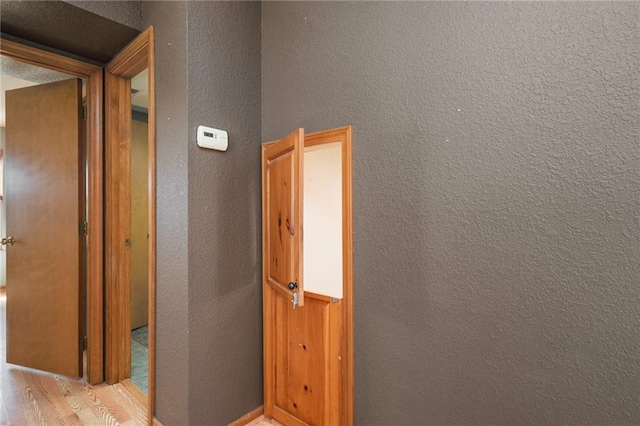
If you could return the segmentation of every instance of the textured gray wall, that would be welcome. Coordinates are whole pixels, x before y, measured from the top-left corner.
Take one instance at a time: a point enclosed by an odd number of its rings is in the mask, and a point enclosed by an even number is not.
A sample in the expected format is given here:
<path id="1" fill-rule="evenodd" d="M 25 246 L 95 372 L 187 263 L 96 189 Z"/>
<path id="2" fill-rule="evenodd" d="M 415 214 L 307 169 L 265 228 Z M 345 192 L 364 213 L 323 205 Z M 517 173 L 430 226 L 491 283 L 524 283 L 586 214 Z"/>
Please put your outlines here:
<path id="1" fill-rule="evenodd" d="M 188 7 L 188 71 L 189 229 L 189 423 L 195 425 L 227 424 L 262 404 L 262 368 L 261 241 L 260 100 L 260 29 L 261 7 L 259 2 L 189 2 Z M 229 149 L 225 153 L 198 148 L 195 142 L 196 130 L 199 123 L 226 130 L 229 135 Z"/>
<path id="2" fill-rule="evenodd" d="M 263 140 L 278 139 L 301 125 L 309 132 L 347 124 L 354 124 L 356 418 L 357 424 L 540 424 L 613 425 L 640 423 L 640 150 L 639 140 L 640 78 L 639 5 L 630 3 L 408 3 L 264 2 L 262 20 L 262 78 Z"/>
<path id="3" fill-rule="evenodd" d="M 143 2 L 144 26 L 153 25 L 155 32 L 155 64 L 157 187 L 157 215 L 156 234 L 157 238 L 156 313 L 156 417 L 166 426 L 186 424 L 188 420 L 189 363 L 188 344 L 188 213 L 189 209 L 188 152 L 187 65 L 187 9 L 185 1 L 160 1 L 156 2 Z"/>
<path id="4" fill-rule="evenodd" d="M 158 177 L 157 372 L 157 418 L 164 424 L 225 424 L 262 405 L 262 374 L 260 216 L 261 203 L 260 174 L 260 24 L 261 8 L 258 2 L 145 2 L 143 6 L 144 23 L 155 27 L 156 39 L 157 173 Z M 196 128 L 200 123 L 228 130 L 230 141 L 229 151 L 223 153 L 198 148 L 195 142 Z"/>
<path id="5" fill-rule="evenodd" d="M 143 30 L 142 9 L 142 1 L 138 0 L 109 1 L 95 0 L 64 0 L 68 3 L 109 19 L 123 24 L 138 30 Z"/>
<path id="6" fill-rule="evenodd" d="M 128 26 L 117 20 L 121 17 L 113 8 L 106 7 L 108 2 L 91 2 L 91 11 L 85 9 L 86 2 L 80 2 L 76 5 L 58 0 L 36 1 L 11 1 L 5 0 L 0 3 L 0 21 L 2 34 L 18 38 L 32 45 L 67 56 L 78 56 L 84 60 L 88 59 L 100 63 L 106 63 L 134 38 L 138 35 L 139 31 Z M 98 10 L 102 13 L 92 13 Z"/>

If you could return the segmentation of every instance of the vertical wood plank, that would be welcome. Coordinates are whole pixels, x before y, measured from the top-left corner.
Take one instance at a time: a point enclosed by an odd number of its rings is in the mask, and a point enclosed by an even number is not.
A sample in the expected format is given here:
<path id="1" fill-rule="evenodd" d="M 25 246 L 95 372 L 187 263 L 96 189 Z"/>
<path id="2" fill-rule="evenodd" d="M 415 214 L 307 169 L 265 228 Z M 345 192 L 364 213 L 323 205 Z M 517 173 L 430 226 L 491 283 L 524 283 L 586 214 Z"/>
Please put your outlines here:
<path id="1" fill-rule="evenodd" d="M 344 417 L 344 399 L 342 383 L 343 378 L 346 374 L 342 367 L 342 342 L 344 326 L 343 323 L 343 306 L 344 300 L 329 303 L 328 308 L 329 311 L 327 325 L 327 350 L 326 375 L 327 385 L 326 408 L 325 417 L 327 420 L 327 424 L 345 424 Z"/>
<path id="2" fill-rule="evenodd" d="M 273 407 L 275 403 L 273 347 L 274 338 L 272 334 L 274 318 L 274 310 L 271 289 L 267 282 L 267 269 L 266 265 L 269 260 L 269 252 L 265 249 L 268 243 L 267 232 L 268 227 L 267 204 L 267 178 L 265 165 L 266 159 L 265 146 L 261 146 L 261 160 L 262 168 L 261 172 L 262 188 L 262 247 L 263 283 L 262 287 L 263 293 L 263 384 L 264 414 L 267 419 L 273 417 Z"/>
<path id="3" fill-rule="evenodd" d="M 273 407 L 276 402 L 276 385 L 275 381 L 276 375 L 276 362 L 274 358 L 275 344 L 276 337 L 275 334 L 275 312 L 277 312 L 273 298 L 273 291 L 268 284 L 264 284 L 263 287 L 264 311 L 263 309 L 264 333 L 263 341 L 264 347 L 264 360 L 263 364 L 264 376 L 264 388 L 265 416 L 270 419 L 273 415 Z"/>
<path id="4" fill-rule="evenodd" d="M 149 424 L 153 423 L 155 408 L 155 378 L 156 316 L 156 193 L 156 130 L 155 125 L 156 121 L 155 112 L 155 36 L 153 26 L 146 30 L 148 41 L 146 48 L 148 56 L 148 128 L 148 148 L 149 192 L 148 196 L 149 202 L 149 270 L 148 274 L 149 284 L 149 331 L 148 342 L 149 346 L 148 379 L 148 410 L 147 415 Z"/>
<path id="5" fill-rule="evenodd" d="M 149 27 L 113 58 L 106 68 L 108 80 L 117 81 L 119 85 L 130 85 L 130 79 L 145 69 L 148 69 L 148 158 L 148 232 L 149 236 L 148 247 L 149 258 L 148 273 L 149 358 L 147 412 L 149 425 L 153 422 L 155 395 L 155 337 L 156 269 L 156 179 L 155 111 L 154 36 L 153 27 Z M 118 350 L 109 353 L 116 358 L 111 362 L 107 360 L 107 377 L 117 376 L 120 381 L 131 375 L 131 349 L 130 345 L 131 315 L 130 293 L 131 289 L 131 277 L 130 264 L 131 250 L 126 246 L 126 250 L 115 250 L 111 254 L 121 267 L 117 275 L 119 283 L 115 287 L 119 298 L 107 300 L 107 320 L 111 325 L 111 330 L 107 330 L 108 335 L 112 330 L 115 336 L 110 336 L 111 340 L 117 340 Z M 120 121 L 111 123 L 112 131 L 121 132 L 123 137 L 115 142 L 119 149 L 112 147 L 118 160 L 106 163 L 112 168 L 121 172 L 121 179 L 107 181 L 107 193 L 115 192 L 118 197 L 118 207 L 120 212 L 126 212 L 126 216 L 113 210 L 107 205 L 107 218 L 118 226 L 119 237 L 123 243 L 125 239 L 131 238 L 130 195 L 131 182 L 130 143 L 131 104 L 130 89 L 118 93 L 107 94 L 121 97 L 120 101 L 115 103 L 121 116 Z M 111 304 L 118 304 L 110 309 Z"/>
<path id="6" fill-rule="evenodd" d="M 280 294 L 274 293 L 275 297 L 275 324 L 274 322 L 275 345 L 274 349 L 275 355 L 275 406 L 286 407 L 289 396 L 288 393 L 287 381 L 289 374 L 290 347 L 289 324 L 288 315 L 289 304 L 287 299 Z"/>
<path id="7" fill-rule="evenodd" d="M 119 262 L 119 278 L 121 286 L 119 300 L 121 305 L 122 325 L 120 337 L 121 353 L 121 372 L 119 382 L 131 376 L 131 242 L 132 235 L 131 226 L 131 137 L 132 133 L 131 104 L 131 79 L 120 79 L 120 124 L 121 132 L 118 150 L 118 161 L 120 177 L 119 182 L 119 208 L 120 212 L 119 229 L 120 243 L 121 248 Z"/>
<path id="8" fill-rule="evenodd" d="M 342 380 L 342 400 L 344 404 L 342 424 L 349 426 L 354 425 L 354 318 L 353 313 L 354 299 L 353 254 L 353 221 L 352 146 L 352 125 L 342 129 L 343 165 L 342 173 L 343 181 L 342 191 L 343 195 L 343 291 L 342 310 L 341 357 L 343 375 Z"/>
<path id="9" fill-rule="evenodd" d="M 105 271 L 105 285 L 106 307 L 105 318 L 106 322 L 105 351 L 105 378 L 108 383 L 113 384 L 123 379 L 120 357 L 123 328 L 122 320 L 124 307 L 120 302 L 122 292 L 121 273 L 121 261 L 124 242 L 120 228 L 121 215 L 120 202 L 120 181 L 122 177 L 120 172 L 119 155 L 120 141 L 123 137 L 122 123 L 123 117 L 121 94 L 123 94 L 125 81 L 107 73 L 105 83 L 107 108 L 105 134 L 106 138 L 105 179 L 105 240 L 106 258 Z"/>
<path id="10" fill-rule="evenodd" d="M 103 326 L 103 195 L 103 169 L 102 112 L 103 86 L 102 69 L 90 75 L 87 82 L 87 132 L 88 191 L 87 220 L 88 224 L 87 247 L 87 367 L 86 376 L 89 383 L 95 384 L 103 381 Z"/>

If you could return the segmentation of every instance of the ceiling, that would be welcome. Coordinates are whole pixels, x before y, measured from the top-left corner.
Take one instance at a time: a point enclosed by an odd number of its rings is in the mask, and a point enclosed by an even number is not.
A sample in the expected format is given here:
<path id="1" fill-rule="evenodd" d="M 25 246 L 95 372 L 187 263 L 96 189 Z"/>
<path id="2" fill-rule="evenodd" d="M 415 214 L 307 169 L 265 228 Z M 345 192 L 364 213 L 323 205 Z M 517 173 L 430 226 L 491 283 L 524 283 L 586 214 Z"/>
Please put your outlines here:
<path id="1" fill-rule="evenodd" d="M 5 91 L 68 79 L 73 77 L 69 75 L 13 60 L 9 58 L 0 56 L 0 127 L 5 127 L 6 123 L 5 102 Z M 139 111 L 146 111 L 148 108 L 148 70 L 144 70 L 133 78 L 131 82 L 132 94 L 132 105 L 136 106 Z M 83 84 L 83 95 L 85 88 Z"/>
<path id="2" fill-rule="evenodd" d="M 103 65 L 141 32 L 60 0 L 34 1 L 0 1 L 0 22 L 2 37 L 65 55 Z M 71 77 L 67 75 L 9 60 L 0 57 L 0 126 L 5 126 L 4 99 L 4 91 L 16 88 L 62 80 Z M 134 95 L 131 101 L 142 108 L 147 108 L 146 93 L 146 80 L 142 77 L 131 86 L 144 88 Z"/>
<path id="3" fill-rule="evenodd" d="M 141 32 L 60 0 L 48 0 L 46 1 L 0 1 L 0 23 L 3 37 L 16 38 L 83 58 L 102 64 L 106 63 L 118 52 Z"/>

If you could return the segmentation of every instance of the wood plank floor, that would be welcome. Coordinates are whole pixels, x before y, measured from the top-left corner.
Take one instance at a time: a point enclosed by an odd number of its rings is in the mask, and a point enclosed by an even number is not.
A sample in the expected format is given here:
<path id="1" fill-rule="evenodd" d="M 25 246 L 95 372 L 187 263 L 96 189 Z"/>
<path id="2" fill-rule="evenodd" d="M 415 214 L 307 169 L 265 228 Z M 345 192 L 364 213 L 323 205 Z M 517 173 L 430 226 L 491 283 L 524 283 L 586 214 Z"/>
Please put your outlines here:
<path id="1" fill-rule="evenodd" d="M 101 384 L 94 386 L 88 385 L 83 379 L 75 379 L 21 367 L 6 363 L 6 299 L 3 289 L 0 289 L 0 425 L 107 425 L 111 426 L 122 425 L 147 425 L 147 409 L 125 386 L 120 384 L 112 385 Z"/>
<path id="2" fill-rule="evenodd" d="M 274 419 L 268 419 L 263 415 L 262 415 L 245 426 L 284 426 L 279 422 Z"/>

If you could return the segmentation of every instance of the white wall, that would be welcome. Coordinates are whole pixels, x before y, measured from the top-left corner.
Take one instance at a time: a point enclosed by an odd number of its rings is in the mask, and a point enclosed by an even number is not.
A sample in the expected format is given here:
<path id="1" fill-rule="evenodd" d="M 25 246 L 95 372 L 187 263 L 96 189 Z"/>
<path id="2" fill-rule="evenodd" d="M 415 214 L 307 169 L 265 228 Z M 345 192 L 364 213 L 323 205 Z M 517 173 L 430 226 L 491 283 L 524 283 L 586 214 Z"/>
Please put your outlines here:
<path id="1" fill-rule="evenodd" d="M 304 149 L 304 227 L 303 231 L 304 269 L 304 290 L 332 297 L 343 298 L 342 227 L 342 166 L 341 145 L 339 142 Z"/>

